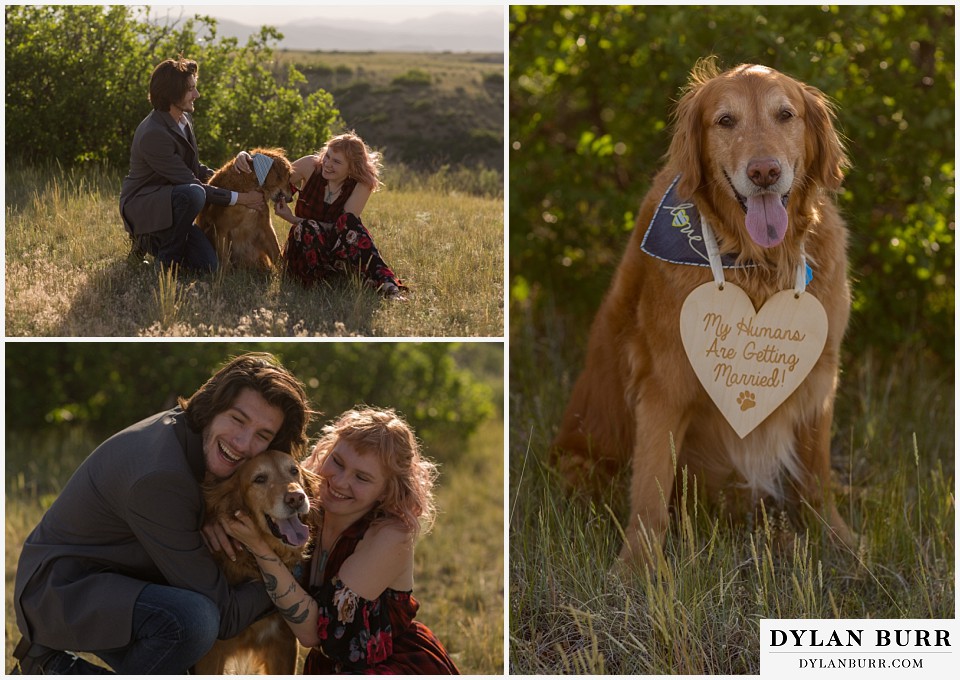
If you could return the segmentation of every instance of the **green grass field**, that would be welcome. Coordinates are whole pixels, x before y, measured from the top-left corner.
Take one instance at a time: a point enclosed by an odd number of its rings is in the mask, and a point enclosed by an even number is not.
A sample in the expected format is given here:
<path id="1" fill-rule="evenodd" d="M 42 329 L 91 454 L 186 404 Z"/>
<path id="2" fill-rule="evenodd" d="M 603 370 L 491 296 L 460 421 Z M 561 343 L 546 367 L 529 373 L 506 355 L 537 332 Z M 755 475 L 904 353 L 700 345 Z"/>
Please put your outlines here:
<path id="1" fill-rule="evenodd" d="M 488 87 L 490 81 L 503 72 L 503 54 L 457 53 L 375 52 L 312 52 L 292 50 L 281 50 L 276 53 L 279 65 L 293 64 L 310 78 L 316 78 L 318 84 L 328 90 L 362 81 L 384 88 L 404 83 L 402 77 L 413 72 L 426 73 L 436 88 L 448 92 L 462 91 L 471 96 L 478 95 Z"/>
<path id="2" fill-rule="evenodd" d="M 432 531 L 421 538 L 417 548 L 415 593 L 422 606 L 417 617 L 437 634 L 464 674 L 481 675 L 503 674 L 504 599 L 503 492 L 503 423 L 491 420 L 480 428 L 455 466 L 442 466 L 437 488 L 438 517 Z M 12 603 L 13 584 L 20 547 L 79 461 L 64 465 L 63 460 L 71 460 L 81 452 L 88 452 L 98 443 L 84 436 L 69 441 L 44 439 L 30 440 L 29 444 L 47 449 L 25 457 L 18 451 L 18 460 L 30 460 L 24 469 L 7 469 L 5 509 L 6 648 L 5 671 L 12 669 L 12 650 L 19 638 Z M 28 444 L 25 440 L 8 441 L 8 448 Z"/>
<path id="3" fill-rule="evenodd" d="M 503 333 L 503 198 L 473 195 L 457 186 L 468 179 L 483 181 L 482 170 L 404 179 L 405 188 L 388 188 L 372 196 L 363 217 L 385 261 L 412 290 L 407 303 L 386 302 L 354 280 L 306 290 L 276 273 L 268 277 L 232 269 L 202 279 L 164 277 L 154 267 L 128 261 L 129 241 L 119 219 L 117 203 L 121 175 L 96 169 L 69 171 L 8 168 L 6 179 L 6 332 L 8 336 L 261 336 L 502 337 Z M 274 220 L 282 244 L 286 238 L 285 221 Z"/>
<path id="4" fill-rule="evenodd" d="M 760 618 L 953 618 L 955 595 L 954 401 L 952 376 L 933 371 L 918 353 L 909 352 L 882 367 L 869 356 L 857 357 L 843 375 L 834 426 L 834 473 L 841 513 L 867 541 L 858 554 L 834 546 L 811 513 L 805 530 L 798 531 L 777 511 L 731 523 L 687 484 L 687 502 L 677 516 L 653 574 L 615 569 L 627 512 L 627 473 L 613 480 L 600 498 L 571 500 L 546 462 L 548 449 L 583 357 L 573 339 L 585 332 L 553 317 L 535 325 L 518 312 L 511 317 L 510 509 L 509 514 L 510 570 L 510 672 L 525 674 L 758 674 Z"/>

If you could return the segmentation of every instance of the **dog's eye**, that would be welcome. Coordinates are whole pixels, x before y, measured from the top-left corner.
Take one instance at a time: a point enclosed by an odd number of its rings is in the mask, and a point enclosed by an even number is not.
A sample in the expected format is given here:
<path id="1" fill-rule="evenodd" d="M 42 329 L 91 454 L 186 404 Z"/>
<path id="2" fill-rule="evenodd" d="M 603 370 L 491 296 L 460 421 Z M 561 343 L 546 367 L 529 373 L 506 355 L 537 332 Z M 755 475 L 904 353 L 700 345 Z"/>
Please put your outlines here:
<path id="1" fill-rule="evenodd" d="M 718 118 L 717 123 L 718 126 L 727 128 L 731 128 L 736 125 L 736 121 L 734 117 L 728 114 L 724 114 Z"/>
<path id="2" fill-rule="evenodd" d="M 794 114 L 791 110 L 787 109 L 782 109 L 780 112 L 778 117 L 780 121 L 785 121 L 793 118 Z"/>
<path id="3" fill-rule="evenodd" d="M 299 476 L 299 470 L 297 467 L 293 466 L 289 469 L 289 473 L 293 476 Z"/>
<path id="4" fill-rule="evenodd" d="M 252 483 L 257 484 L 264 484 L 267 482 L 268 476 L 263 473 L 257 475 L 253 478 Z"/>

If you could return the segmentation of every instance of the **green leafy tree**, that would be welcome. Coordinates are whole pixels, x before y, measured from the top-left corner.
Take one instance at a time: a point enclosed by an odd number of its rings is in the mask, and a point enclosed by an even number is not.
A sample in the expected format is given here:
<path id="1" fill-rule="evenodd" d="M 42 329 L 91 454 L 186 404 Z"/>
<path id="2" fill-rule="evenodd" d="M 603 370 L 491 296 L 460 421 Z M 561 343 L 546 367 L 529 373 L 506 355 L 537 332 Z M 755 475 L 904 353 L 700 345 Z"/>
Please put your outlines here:
<path id="1" fill-rule="evenodd" d="M 122 168 L 128 163 L 130 143 L 137 126 L 151 109 L 147 96 L 152 68 L 162 60 L 182 54 L 200 63 L 200 99 L 196 118 L 198 142 L 204 162 L 216 167 L 243 148 L 280 145 L 294 154 L 315 151 L 342 123 L 331 96 L 322 89 L 302 96 L 303 75 L 291 67 L 280 77 L 272 73 L 273 44 L 283 36 L 267 26 L 241 46 L 235 38 L 218 38 L 216 19 L 199 17 L 161 24 L 148 22 L 143 9 L 127 6 L 49 5 L 45 6 L 6 6 L 6 156 L 8 161 L 57 162 L 64 166 L 98 161 Z"/>
<path id="2" fill-rule="evenodd" d="M 144 73 L 163 34 L 156 30 L 140 33 L 130 30 L 129 9 L 124 7 L 68 6 L 9 6 L 5 7 L 6 159 L 58 159 L 65 164 L 87 161 L 121 160 L 120 141 L 125 138 L 128 148 L 136 123 L 130 121 L 145 115 Z"/>
<path id="3" fill-rule="evenodd" d="M 198 141 L 205 140 L 201 149 L 217 158 L 226 158 L 236 154 L 237 150 L 257 146 L 280 146 L 296 157 L 318 150 L 329 138 L 331 130 L 341 124 L 332 96 L 321 89 L 303 97 L 299 89 L 307 80 L 294 66 L 288 66 L 283 78 L 274 75 L 270 58 L 272 52 L 264 46 L 279 40 L 283 36 L 272 27 L 263 27 L 258 34 L 250 37 L 246 46 L 238 47 L 236 39 L 221 39 L 222 44 L 231 48 L 214 50 L 208 55 L 202 48 L 197 59 L 201 61 L 202 96 L 209 101 L 203 114 L 196 117 Z"/>
<path id="4" fill-rule="evenodd" d="M 510 14 L 510 211 L 511 311 L 524 314 L 548 305 L 578 320 L 581 327 L 596 307 L 618 261 L 640 202 L 669 144 L 671 108 L 697 59 L 715 54 L 723 67 L 759 62 L 817 86 L 838 103 L 839 119 L 854 164 L 838 200 L 851 232 L 850 255 L 855 299 L 848 348 L 857 353 L 870 346 L 892 356 L 902 346 L 923 346 L 943 359 L 952 360 L 954 341 L 954 8 L 950 6 L 800 6 L 604 7 L 512 6 Z"/>
<path id="5" fill-rule="evenodd" d="M 409 420 L 434 457 L 447 461 L 456 460 L 469 437 L 484 420 L 497 414 L 495 384 L 482 366 L 503 364 L 503 347 L 490 345 L 470 351 L 465 359 L 457 362 L 458 347 L 444 343 L 208 343 L 17 343 L 8 345 L 6 353 L 6 424 L 11 433 L 81 426 L 106 436 L 161 410 L 175 406 L 177 396 L 189 396 L 231 357 L 247 351 L 271 351 L 304 383 L 313 408 L 323 414 L 314 421 L 311 434 L 318 435 L 321 425 L 359 403 L 396 408 Z"/>

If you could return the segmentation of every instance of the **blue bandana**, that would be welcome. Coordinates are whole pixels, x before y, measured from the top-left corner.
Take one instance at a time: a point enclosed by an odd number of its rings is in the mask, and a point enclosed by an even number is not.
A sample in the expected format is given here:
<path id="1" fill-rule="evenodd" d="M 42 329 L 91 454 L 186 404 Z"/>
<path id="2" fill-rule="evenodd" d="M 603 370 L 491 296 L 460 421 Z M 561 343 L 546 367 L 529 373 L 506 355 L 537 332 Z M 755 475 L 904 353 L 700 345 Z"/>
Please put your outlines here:
<path id="1" fill-rule="evenodd" d="M 676 187 L 681 175 L 677 175 L 661 199 L 644 235 L 640 248 L 647 254 L 658 259 L 675 264 L 709 267 L 709 260 L 704 242 L 699 212 L 692 202 L 683 202 L 677 194 Z M 726 254 L 722 256 L 723 268 L 746 268 L 754 265 L 746 264 L 737 264 L 735 255 Z"/>

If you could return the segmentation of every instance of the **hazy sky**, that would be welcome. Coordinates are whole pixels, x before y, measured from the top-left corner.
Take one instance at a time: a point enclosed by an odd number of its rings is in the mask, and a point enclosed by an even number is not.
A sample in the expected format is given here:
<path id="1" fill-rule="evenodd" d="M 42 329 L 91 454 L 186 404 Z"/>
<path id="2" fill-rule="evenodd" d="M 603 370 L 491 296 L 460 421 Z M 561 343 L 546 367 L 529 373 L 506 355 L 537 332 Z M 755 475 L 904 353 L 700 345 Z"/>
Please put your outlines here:
<path id="1" fill-rule="evenodd" d="M 476 14 L 482 12 L 504 12 L 504 5 L 500 3 L 465 5 L 449 2 L 437 2 L 426 5 L 412 5 L 400 2 L 361 3 L 329 5 L 312 4 L 294 5 L 277 5 L 229 3 L 208 3 L 189 5 L 151 5 L 151 14 L 163 16 L 169 11 L 172 17 L 179 16 L 182 9 L 183 15 L 206 14 L 221 19 L 229 19 L 254 26 L 266 24 L 279 25 L 306 18 L 328 18 L 340 20 L 348 19 L 396 22 L 412 18 L 419 18 L 443 12 L 452 12 L 464 14 Z"/>

